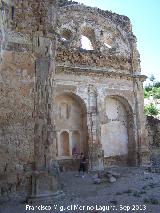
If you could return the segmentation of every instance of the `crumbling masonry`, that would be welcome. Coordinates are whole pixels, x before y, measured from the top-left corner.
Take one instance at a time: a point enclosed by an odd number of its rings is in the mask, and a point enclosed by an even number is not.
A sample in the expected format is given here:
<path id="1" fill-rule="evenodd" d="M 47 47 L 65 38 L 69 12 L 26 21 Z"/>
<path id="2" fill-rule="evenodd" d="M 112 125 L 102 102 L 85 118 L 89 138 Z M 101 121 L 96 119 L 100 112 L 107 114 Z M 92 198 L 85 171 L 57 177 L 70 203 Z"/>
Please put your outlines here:
<path id="1" fill-rule="evenodd" d="M 81 152 L 85 153 L 89 160 L 89 169 L 99 169 L 100 163 L 104 166 L 115 164 L 126 165 L 141 165 L 148 162 L 148 146 L 146 140 L 143 107 L 143 88 L 142 84 L 145 79 L 141 74 L 139 54 L 136 47 L 136 39 L 132 32 L 132 27 L 128 18 L 111 12 L 89 7 L 68 1 L 45 0 L 24 1 L 12 0 L 0 0 L 0 89 L 1 93 L 0 104 L 0 187 L 1 197 L 10 194 L 21 193 L 26 197 L 31 197 L 48 194 L 53 196 L 60 190 L 55 171 L 57 161 L 65 169 L 72 169 L 73 158 Z M 84 44 L 84 37 L 87 42 Z M 85 46 L 88 41 L 88 47 Z"/>

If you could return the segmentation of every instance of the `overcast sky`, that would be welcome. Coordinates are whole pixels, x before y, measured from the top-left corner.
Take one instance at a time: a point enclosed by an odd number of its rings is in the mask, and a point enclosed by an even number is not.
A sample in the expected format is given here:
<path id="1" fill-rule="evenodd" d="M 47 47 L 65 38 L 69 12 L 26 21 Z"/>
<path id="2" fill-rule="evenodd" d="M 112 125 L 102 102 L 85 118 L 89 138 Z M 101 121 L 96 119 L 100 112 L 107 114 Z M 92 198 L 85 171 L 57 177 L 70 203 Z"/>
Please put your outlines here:
<path id="1" fill-rule="evenodd" d="M 160 0 L 76 0 L 79 2 L 89 6 L 98 7 L 104 10 L 110 10 L 121 15 L 125 15 L 129 17 L 131 21 L 133 28 L 133 32 L 137 38 L 137 44 L 139 52 L 140 52 L 142 73 L 150 77 L 152 73 L 156 78 L 156 80 L 160 81 L 160 25 Z"/>

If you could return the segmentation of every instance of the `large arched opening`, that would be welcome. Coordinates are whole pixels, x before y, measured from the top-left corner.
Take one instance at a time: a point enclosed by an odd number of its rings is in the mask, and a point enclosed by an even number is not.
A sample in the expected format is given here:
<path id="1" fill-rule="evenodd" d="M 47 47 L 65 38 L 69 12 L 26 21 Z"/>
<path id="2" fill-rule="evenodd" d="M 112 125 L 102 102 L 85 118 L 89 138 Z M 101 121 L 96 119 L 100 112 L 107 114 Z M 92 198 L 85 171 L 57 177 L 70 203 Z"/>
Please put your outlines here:
<path id="1" fill-rule="evenodd" d="M 86 107 L 84 101 L 78 96 L 74 94 L 70 93 L 62 93 L 64 94 L 57 95 L 55 99 L 56 110 L 55 117 L 55 128 L 57 136 L 57 159 L 62 162 L 63 161 L 67 162 L 68 166 L 66 164 L 65 167 L 69 167 L 69 164 L 71 164 L 71 161 L 77 157 L 82 151 L 86 155 L 88 154 L 87 133 L 87 116 Z"/>
<path id="2" fill-rule="evenodd" d="M 134 128 L 134 121 L 133 112 L 131 107 L 126 99 L 122 97 L 118 96 L 108 96 L 105 100 L 105 111 L 106 121 L 101 127 L 101 139 L 102 147 L 104 151 L 104 155 L 106 164 L 132 165 L 136 165 L 136 146 Z"/>

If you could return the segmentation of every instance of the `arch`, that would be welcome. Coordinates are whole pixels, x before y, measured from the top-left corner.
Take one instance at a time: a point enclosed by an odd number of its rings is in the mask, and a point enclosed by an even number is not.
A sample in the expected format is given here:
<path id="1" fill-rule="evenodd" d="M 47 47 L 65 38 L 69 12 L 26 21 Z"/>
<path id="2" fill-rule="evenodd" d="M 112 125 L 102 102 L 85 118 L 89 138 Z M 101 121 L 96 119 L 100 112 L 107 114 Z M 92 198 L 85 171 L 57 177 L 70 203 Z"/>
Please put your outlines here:
<path id="1" fill-rule="evenodd" d="M 66 129 L 62 129 L 60 132 L 60 134 L 64 132 L 67 132 L 69 135 L 69 131 Z"/>
<path id="2" fill-rule="evenodd" d="M 61 38 L 61 40 L 64 41 L 68 41 L 72 38 L 72 34 L 71 30 L 67 29 L 62 29 L 61 34 L 60 32 Z"/>
<path id="3" fill-rule="evenodd" d="M 108 122 L 101 126 L 101 137 L 102 145 L 104 149 L 106 157 L 110 157 L 123 156 L 123 160 L 127 163 L 125 164 L 134 165 L 136 164 L 136 143 L 134 129 L 134 120 L 133 111 L 131 106 L 128 101 L 128 100 L 121 96 L 115 95 L 110 95 L 105 98 L 105 110 L 107 121 Z"/>
<path id="4" fill-rule="evenodd" d="M 71 44 L 71 48 L 80 47 L 80 36 L 82 35 L 87 37 L 90 41 L 93 47 L 93 50 L 100 50 L 105 53 L 107 53 L 113 50 L 114 55 L 124 54 L 125 58 L 129 58 L 129 54 L 131 50 L 130 43 L 128 39 L 131 32 L 131 25 L 129 19 L 125 19 L 123 22 L 123 18 L 119 15 L 115 20 L 115 14 L 109 12 L 109 16 L 105 15 L 102 11 L 98 10 L 95 8 L 91 8 L 88 11 L 88 7 L 84 5 L 68 5 L 66 9 L 66 7 L 62 7 L 61 6 L 59 19 L 63 26 L 67 21 L 68 20 L 72 19 L 74 13 L 78 19 L 79 19 L 81 23 L 77 23 L 74 19 L 72 25 L 72 30 L 75 31 L 75 41 Z M 117 28 L 116 19 L 119 18 L 119 24 Z M 109 17 L 113 17 L 111 22 Z M 76 35 L 77 31 L 79 33 Z M 118 44 L 123 43 L 120 45 Z M 94 17 L 93 15 L 94 12 Z M 97 20 L 96 18 L 97 15 Z M 109 35 L 112 34 L 111 36 Z"/>
<path id="5" fill-rule="evenodd" d="M 64 92 L 64 91 L 60 92 L 57 93 L 55 98 L 58 97 L 63 96 L 67 96 L 72 98 L 76 100 L 74 101 L 78 101 L 76 102 L 79 103 L 82 108 L 84 113 L 87 113 L 87 107 L 85 101 L 78 95 L 73 92 L 67 91 Z"/>
<path id="6" fill-rule="evenodd" d="M 92 50 L 94 49 L 95 37 L 95 33 L 93 29 L 87 26 L 83 26 L 81 29 L 81 48 L 87 50 Z"/>
<path id="7" fill-rule="evenodd" d="M 61 147 L 60 151 L 60 155 L 63 156 L 69 156 L 70 155 L 69 146 L 69 133 L 67 131 L 63 131 L 62 133 L 61 131 L 60 138 L 60 146 L 61 144 L 60 148 Z"/>
<path id="8" fill-rule="evenodd" d="M 112 95 L 105 96 L 107 97 L 105 99 L 109 97 L 115 99 L 119 100 L 125 107 L 128 113 L 131 113 L 133 116 L 133 110 L 132 106 L 129 102 L 129 100 L 125 99 L 127 98 L 122 95 L 118 95 L 114 94 Z"/>
<path id="9" fill-rule="evenodd" d="M 107 32 L 106 30 L 104 33 L 103 31 L 102 40 L 103 44 L 104 42 L 105 47 L 110 48 L 108 49 L 112 48 L 113 44 L 113 33 L 109 31 Z"/>
<path id="10" fill-rule="evenodd" d="M 129 20 L 124 20 L 127 21 L 126 23 L 121 20 L 122 22 L 119 23 L 119 27 L 118 28 L 116 27 L 117 25 L 115 17 L 114 19 L 113 17 L 112 22 L 110 22 L 110 18 L 105 15 L 105 12 L 104 14 L 102 9 L 102 11 L 96 8 L 91 8 L 90 6 L 90 11 L 88 10 L 88 6 L 84 5 L 76 5 L 72 4 L 70 5 L 61 7 L 60 11 L 61 13 L 59 14 L 64 14 L 68 13 L 73 15 L 73 12 L 79 13 L 83 15 L 85 12 L 85 16 L 87 14 L 93 14 L 94 12 L 94 17 L 96 16 L 101 19 L 101 23 L 106 23 L 105 26 L 107 27 L 109 23 L 111 25 L 113 29 L 116 29 L 116 31 L 120 34 L 123 39 L 124 35 L 124 24 L 128 24 L 125 27 L 126 32 L 125 32 L 126 34 L 130 33 L 131 29 L 131 27 L 130 20 L 126 17 L 124 17 L 128 19 Z M 111 13 L 108 11 L 110 14 L 110 15 L 114 17 L 115 16 L 115 14 L 111 12 Z M 120 15 L 116 14 L 120 17 L 122 16 Z M 83 14 L 82 12 L 83 10 Z"/>
<path id="11" fill-rule="evenodd" d="M 82 26 L 81 30 L 81 34 L 82 34 L 87 37 L 91 40 L 94 40 L 95 38 L 95 34 L 94 30 L 90 27 L 86 26 Z"/>
<path id="12" fill-rule="evenodd" d="M 55 128 L 57 132 L 58 138 L 57 136 L 58 158 L 64 157 L 61 159 L 65 159 L 72 158 L 73 150 L 73 148 L 76 148 L 76 152 L 80 153 L 81 151 L 83 152 L 87 152 L 87 147 L 88 149 L 87 142 L 87 115 L 86 106 L 84 102 L 80 97 L 73 93 L 67 92 L 63 92 L 56 95 L 55 100 L 56 113 L 55 114 Z M 63 139 L 67 138 L 67 141 Z M 65 133 L 65 137 L 64 136 L 64 131 Z M 67 150 L 69 151 L 64 151 Z"/>

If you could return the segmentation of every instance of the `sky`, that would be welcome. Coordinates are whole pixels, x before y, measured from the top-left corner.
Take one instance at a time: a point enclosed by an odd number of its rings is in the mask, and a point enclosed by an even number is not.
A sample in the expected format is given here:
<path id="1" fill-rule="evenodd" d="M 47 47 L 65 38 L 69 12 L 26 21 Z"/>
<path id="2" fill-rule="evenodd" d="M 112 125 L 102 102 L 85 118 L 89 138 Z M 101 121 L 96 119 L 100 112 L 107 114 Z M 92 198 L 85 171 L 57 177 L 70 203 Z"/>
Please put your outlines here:
<path id="1" fill-rule="evenodd" d="M 137 47 L 140 54 L 141 62 L 141 73 L 145 75 L 149 78 L 152 74 L 156 77 L 156 81 L 160 81 L 160 0 L 76 0 L 79 2 L 84 4 L 88 6 L 97 7 L 102 9 L 111 11 L 117 13 L 121 15 L 125 15 L 129 17 L 131 21 L 133 33 L 137 38 Z"/>

